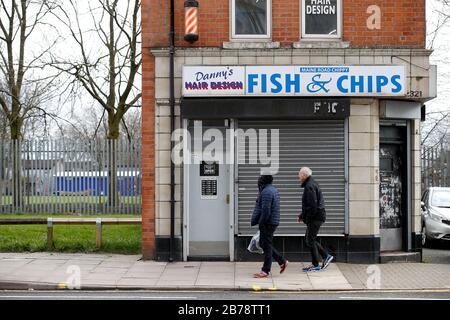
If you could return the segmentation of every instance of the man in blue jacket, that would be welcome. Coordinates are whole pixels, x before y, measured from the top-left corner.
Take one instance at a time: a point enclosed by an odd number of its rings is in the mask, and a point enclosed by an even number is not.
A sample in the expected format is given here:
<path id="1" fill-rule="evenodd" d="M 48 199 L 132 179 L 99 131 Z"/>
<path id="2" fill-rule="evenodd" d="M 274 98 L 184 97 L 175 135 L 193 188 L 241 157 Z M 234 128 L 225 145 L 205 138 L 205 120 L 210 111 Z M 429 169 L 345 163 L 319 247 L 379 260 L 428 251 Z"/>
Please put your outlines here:
<path id="1" fill-rule="evenodd" d="M 269 276 L 271 270 L 272 258 L 280 264 L 280 273 L 284 272 L 288 263 L 288 262 L 273 246 L 273 235 L 280 222 L 280 198 L 278 190 L 272 185 L 273 177 L 270 175 L 262 175 L 258 180 L 259 195 L 257 199 L 251 222 L 251 226 L 259 225 L 260 235 L 260 245 L 264 252 L 264 263 L 261 272 L 254 274 L 254 277 L 259 278 L 264 278 Z"/>
<path id="2" fill-rule="evenodd" d="M 326 220 L 325 204 L 322 192 L 317 182 L 313 178 L 311 169 L 306 167 L 302 167 L 299 173 L 299 179 L 301 183 L 301 187 L 304 188 L 302 199 L 302 211 L 298 218 L 299 223 L 303 221 L 307 226 L 307 230 L 305 235 L 306 245 L 310 248 L 312 259 L 312 265 L 302 269 L 306 272 L 313 271 L 319 271 L 328 267 L 333 258 L 322 246 L 317 240 L 317 236 L 322 225 Z M 323 259 L 322 267 L 318 265 L 321 258 Z"/>

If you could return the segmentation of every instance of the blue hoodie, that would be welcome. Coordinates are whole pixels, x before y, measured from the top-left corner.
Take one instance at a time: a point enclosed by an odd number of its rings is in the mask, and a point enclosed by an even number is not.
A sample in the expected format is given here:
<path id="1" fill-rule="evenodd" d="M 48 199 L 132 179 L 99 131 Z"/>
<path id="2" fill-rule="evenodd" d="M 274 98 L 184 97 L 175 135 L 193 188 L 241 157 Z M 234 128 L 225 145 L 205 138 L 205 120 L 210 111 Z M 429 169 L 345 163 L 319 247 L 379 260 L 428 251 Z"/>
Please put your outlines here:
<path id="1" fill-rule="evenodd" d="M 278 190 L 270 183 L 264 183 L 264 180 L 263 183 L 259 185 L 260 189 L 260 193 L 256 201 L 255 208 L 253 212 L 251 222 L 251 226 L 266 224 L 267 225 L 273 225 L 278 226 L 280 221 L 280 198 Z"/>

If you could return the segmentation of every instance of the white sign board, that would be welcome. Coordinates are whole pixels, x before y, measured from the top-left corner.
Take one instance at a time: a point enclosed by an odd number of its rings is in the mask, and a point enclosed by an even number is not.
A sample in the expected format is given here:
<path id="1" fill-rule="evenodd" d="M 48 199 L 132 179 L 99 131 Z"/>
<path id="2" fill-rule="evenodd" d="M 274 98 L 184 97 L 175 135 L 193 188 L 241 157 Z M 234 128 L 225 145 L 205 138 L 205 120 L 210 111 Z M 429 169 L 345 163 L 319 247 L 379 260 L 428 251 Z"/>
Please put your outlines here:
<path id="1" fill-rule="evenodd" d="M 406 78 L 404 66 L 184 66 L 183 71 L 183 97 L 238 96 L 343 96 L 355 96 L 372 97 L 383 96 L 387 97 L 406 96 Z"/>

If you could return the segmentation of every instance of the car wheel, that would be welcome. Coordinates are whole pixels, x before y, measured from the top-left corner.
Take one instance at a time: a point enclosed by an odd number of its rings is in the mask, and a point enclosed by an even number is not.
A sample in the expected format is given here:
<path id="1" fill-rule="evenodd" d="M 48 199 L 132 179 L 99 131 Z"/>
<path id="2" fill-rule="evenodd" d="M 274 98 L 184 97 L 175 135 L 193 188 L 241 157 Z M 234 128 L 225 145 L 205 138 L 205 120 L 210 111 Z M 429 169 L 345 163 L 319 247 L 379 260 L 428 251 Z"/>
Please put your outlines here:
<path id="1" fill-rule="evenodd" d="M 426 247 L 429 243 L 426 233 L 426 229 L 425 222 L 422 227 L 422 247 Z"/>

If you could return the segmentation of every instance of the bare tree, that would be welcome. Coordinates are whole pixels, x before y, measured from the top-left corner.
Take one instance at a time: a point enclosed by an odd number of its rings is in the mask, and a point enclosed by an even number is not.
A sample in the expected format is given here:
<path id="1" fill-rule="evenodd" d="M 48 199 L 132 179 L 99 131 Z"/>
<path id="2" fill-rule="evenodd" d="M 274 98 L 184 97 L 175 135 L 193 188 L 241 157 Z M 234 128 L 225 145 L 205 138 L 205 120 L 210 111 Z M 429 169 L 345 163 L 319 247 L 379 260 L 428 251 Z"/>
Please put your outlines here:
<path id="1" fill-rule="evenodd" d="M 447 138 L 450 132 L 450 111 L 444 112 L 443 110 L 438 112 L 433 112 L 427 113 L 427 120 L 422 129 L 422 145 L 430 147 L 445 143 L 447 142 Z"/>
<path id="2" fill-rule="evenodd" d="M 438 65 L 439 76 L 438 79 L 438 97 L 428 103 L 426 108 L 430 110 L 426 115 L 426 120 L 422 125 L 422 145 L 429 148 L 439 145 L 443 146 L 448 145 L 448 141 L 450 122 L 450 110 L 448 103 L 450 84 L 445 74 L 450 62 L 448 51 L 450 49 L 446 33 L 449 33 L 450 21 L 450 0 L 429 0 L 427 9 L 429 17 L 427 22 L 428 30 L 427 36 L 428 44 L 428 48 L 434 50 L 432 57 L 433 63 Z"/>
<path id="3" fill-rule="evenodd" d="M 132 108 L 139 104 L 141 93 L 136 84 L 137 78 L 140 74 L 141 61 L 140 42 L 141 33 L 140 10 L 140 0 L 128 1 L 125 7 L 120 7 L 117 0 L 97 0 L 99 7 L 93 8 L 89 2 L 89 13 L 92 17 L 92 30 L 89 25 L 83 29 L 82 16 L 79 6 L 80 2 L 76 0 L 69 0 L 71 11 L 59 6 L 64 18 L 57 14 L 58 19 L 69 29 L 70 36 L 78 48 L 78 54 L 71 62 L 64 58 L 55 58 L 53 66 L 70 74 L 85 90 L 106 112 L 108 121 L 108 131 L 107 138 L 112 139 L 118 139 L 120 135 L 120 126 L 124 115 Z M 81 5 L 85 6 L 87 2 L 83 1 Z"/>
<path id="4" fill-rule="evenodd" d="M 64 57 L 54 57 L 53 65 L 57 70 L 64 71 L 72 77 L 74 86 L 81 86 L 103 109 L 102 117 L 98 120 L 98 128 L 106 118 L 110 154 L 108 166 L 109 196 L 109 203 L 113 205 L 118 204 L 115 142 L 120 136 L 120 130 L 125 115 L 130 109 L 140 105 L 141 91 L 137 84 L 139 79 L 142 60 L 140 51 L 141 35 L 140 0 L 121 2 L 117 0 L 96 0 L 96 7 L 92 7 L 92 2 L 73 0 L 64 1 L 65 7 L 59 6 L 61 14 L 54 14 L 66 28 L 73 43 L 76 54 L 70 58 Z M 86 16 L 90 16 L 90 22 L 86 21 Z M 82 10 L 88 6 L 87 12 Z"/>
<path id="5" fill-rule="evenodd" d="M 20 157 L 19 142 L 23 137 L 23 129 L 24 123 L 31 118 L 52 116 L 48 106 L 41 107 L 49 102 L 59 88 L 57 82 L 58 74 L 49 69 L 46 59 L 50 51 L 60 38 L 57 31 L 47 20 L 50 12 L 56 8 L 56 0 L 0 0 L 0 109 L 8 123 L 10 138 L 14 141 L 12 153 L 13 175 L 14 205 L 19 208 L 21 203 L 20 188 Z M 48 36 L 42 37 L 45 33 L 54 35 L 54 39 L 50 41 Z M 39 36 L 38 40 L 35 35 Z"/>
<path id="6" fill-rule="evenodd" d="M 9 135 L 8 124 L 8 120 L 5 115 L 4 113 L 0 112 L 0 140 L 4 143 Z"/>
<path id="7" fill-rule="evenodd" d="M 57 134 L 58 137 L 63 139 L 84 140 L 105 139 L 107 134 L 107 122 L 102 114 L 99 114 L 96 109 L 92 108 L 87 108 L 87 110 L 81 115 L 74 113 L 71 115 L 70 120 L 65 123 L 61 124 L 59 132 Z"/>
<path id="8" fill-rule="evenodd" d="M 435 17 L 436 18 L 428 22 L 429 26 L 427 34 L 428 40 L 428 48 L 433 49 L 437 37 L 442 28 L 446 26 L 450 21 L 450 1 L 446 0 L 434 0 L 432 12 Z"/>
<path id="9" fill-rule="evenodd" d="M 128 112 L 128 113 L 123 119 L 122 123 L 122 127 L 124 128 L 125 135 L 127 139 L 129 142 L 138 140 L 141 136 L 141 110 L 137 109 L 135 109 Z"/>
<path id="10" fill-rule="evenodd" d="M 52 48 L 60 38 L 57 31 L 46 20 L 50 12 L 56 8 L 56 1 L 50 0 L 33 1 L 29 0 L 0 0 L 0 106 L 9 123 L 11 139 L 20 139 L 23 134 L 23 124 L 27 117 L 45 116 L 51 115 L 47 108 L 41 107 L 44 103 L 48 103 L 58 90 L 57 75 L 48 66 L 46 59 Z M 57 36 L 44 47 L 37 43 L 43 44 L 41 39 L 32 38 L 33 34 L 41 34 L 45 29 L 50 30 Z M 34 116 L 29 114 L 34 111 Z"/>

